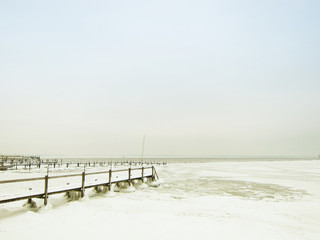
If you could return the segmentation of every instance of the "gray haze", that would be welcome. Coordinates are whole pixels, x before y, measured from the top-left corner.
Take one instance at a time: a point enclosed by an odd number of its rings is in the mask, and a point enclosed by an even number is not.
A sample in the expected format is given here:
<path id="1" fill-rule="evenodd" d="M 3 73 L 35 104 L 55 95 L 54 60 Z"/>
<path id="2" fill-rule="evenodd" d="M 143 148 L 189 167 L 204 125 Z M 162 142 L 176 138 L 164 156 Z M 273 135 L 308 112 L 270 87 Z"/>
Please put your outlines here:
<path id="1" fill-rule="evenodd" d="M 294 1 L 207 1 L 203 0 L 193 1 L 149 1 L 145 0 L 125 1 L 0 1 L 0 154 L 96 155 L 141 155 L 142 135 L 146 134 L 145 155 L 184 155 L 201 156 L 224 155 L 318 155 L 320 151 L 320 47 L 320 32 L 319 1 L 298 0 Z"/>

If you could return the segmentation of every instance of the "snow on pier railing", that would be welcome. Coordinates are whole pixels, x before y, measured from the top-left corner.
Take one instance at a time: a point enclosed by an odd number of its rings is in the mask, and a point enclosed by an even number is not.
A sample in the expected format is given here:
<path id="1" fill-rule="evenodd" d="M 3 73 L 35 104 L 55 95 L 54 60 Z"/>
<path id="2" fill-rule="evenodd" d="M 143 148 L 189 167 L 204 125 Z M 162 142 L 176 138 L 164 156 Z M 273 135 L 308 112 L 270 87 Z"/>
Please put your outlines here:
<path id="1" fill-rule="evenodd" d="M 85 172 L 73 174 L 50 176 L 47 175 L 43 177 L 6 180 L 0 181 L 0 204 L 27 199 L 30 203 L 32 198 L 40 198 L 44 199 L 44 205 L 47 205 L 48 197 L 50 195 L 62 193 L 67 193 L 67 195 L 74 194 L 83 197 L 87 188 L 95 188 L 97 192 L 104 191 L 111 191 L 112 185 L 119 185 L 120 189 L 122 185 L 132 186 L 133 181 L 134 182 L 140 181 L 142 183 L 148 180 L 153 181 L 159 179 L 155 167 L 150 167 L 132 168 L 97 172 L 91 172 L 87 173 Z"/>

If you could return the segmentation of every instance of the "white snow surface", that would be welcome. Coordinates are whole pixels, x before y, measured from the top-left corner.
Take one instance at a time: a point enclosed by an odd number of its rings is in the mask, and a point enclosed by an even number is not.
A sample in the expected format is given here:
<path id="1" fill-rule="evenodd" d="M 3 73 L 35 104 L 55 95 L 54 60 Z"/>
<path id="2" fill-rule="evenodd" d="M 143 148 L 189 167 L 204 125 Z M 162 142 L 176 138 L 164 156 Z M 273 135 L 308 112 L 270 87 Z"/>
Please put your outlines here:
<path id="1" fill-rule="evenodd" d="M 37 209 L 32 209 L 24 205 L 26 200 L 0 205 L 0 240 L 43 239 L 142 239 L 146 238 L 157 239 L 222 239 L 297 240 L 320 240 L 320 160 L 307 160 L 305 161 L 227 161 L 200 163 L 169 164 L 165 166 L 156 166 L 157 171 L 160 178 L 160 187 L 135 186 L 136 190 L 102 193 L 97 193 L 93 190 L 86 190 L 86 196 L 78 200 L 70 201 L 63 194 L 50 196 L 48 205 L 44 207 L 42 199 L 33 199 L 37 204 Z M 38 174 L 26 172 L 19 172 L 20 178 L 31 177 Z M 0 173 L 0 180 L 7 179 L 10 172 Z"/>

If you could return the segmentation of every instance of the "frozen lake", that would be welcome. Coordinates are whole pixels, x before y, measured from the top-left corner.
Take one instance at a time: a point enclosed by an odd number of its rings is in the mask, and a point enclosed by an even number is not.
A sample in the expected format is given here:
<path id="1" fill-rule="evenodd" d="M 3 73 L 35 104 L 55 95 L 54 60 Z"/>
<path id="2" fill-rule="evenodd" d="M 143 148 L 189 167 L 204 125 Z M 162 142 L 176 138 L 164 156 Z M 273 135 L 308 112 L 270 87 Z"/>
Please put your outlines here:
<path id="1" fill-rule="evenodd" d="M 98 194 L 93 191 L 86 191 L 86 197 L 77 201 L 69 201 L 62 195 L 50 196 L 48 206 L 42 206 L 42 200 L 35 200 L 40 208 L 34 211 L 22 206 L 24 201 L 0 205 L 0 239 L 69 239 L 104 239 L 108 238 L 127 239 L 138 239 L 150 237 L 154 239 L 194 239 L 198 238 L 209 239 L 260 239 L 320 240 L 320 160 L 268 161 L 259 161 L 224 161 L 197 163 L 170 163 L 165 166 L 156 166 L 161 183 L 160 187 L 139 189 L 134 192 L 126 193 L 122 192 L 116 193 Z M 23 177 L 38 176 L 41 172 L 21 172 L 13 174 Z M 9 173 L 0 173 L 1 180 L 8 177 Z"/>

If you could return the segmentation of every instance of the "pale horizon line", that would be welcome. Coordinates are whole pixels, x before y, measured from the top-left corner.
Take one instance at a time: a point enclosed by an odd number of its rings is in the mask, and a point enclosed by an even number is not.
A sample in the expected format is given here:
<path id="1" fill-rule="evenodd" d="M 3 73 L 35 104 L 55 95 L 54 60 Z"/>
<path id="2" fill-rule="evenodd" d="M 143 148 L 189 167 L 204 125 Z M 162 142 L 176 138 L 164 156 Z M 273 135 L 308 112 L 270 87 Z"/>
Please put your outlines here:
<path id="1" fill-rule="evenodd" d="M 228 158 L 226 159 L 238 158 L 236 159 L 248 158 L 252 159 L 253 158 L 270 159 L 281 158 L 314 158 L 319 159 L 320 155 L 144 155 L 143 158 L 186 158 L 193 159 L 197 158 L 201 159 L 205 159 L 212 158 L 210 159 L 221 158 Z M 130 158 L 141 158 L 141 156 L 139 155 L 76 155 L 68 154 L 64 155 L 56 154 L 2 154 L 1 152 L 0 156 L 39 156 L 45 158 L 117 158 L 121 159 Z"/>

